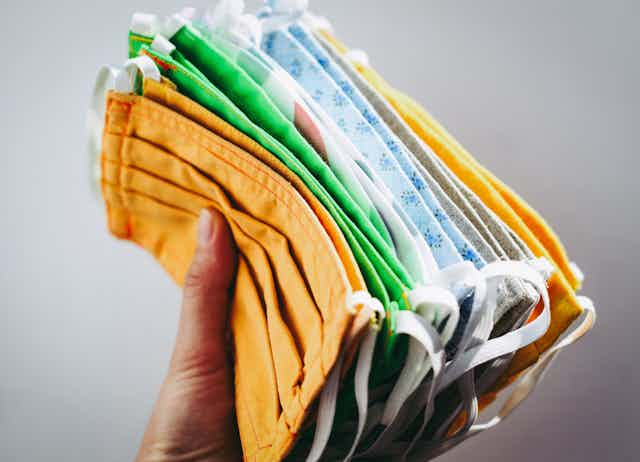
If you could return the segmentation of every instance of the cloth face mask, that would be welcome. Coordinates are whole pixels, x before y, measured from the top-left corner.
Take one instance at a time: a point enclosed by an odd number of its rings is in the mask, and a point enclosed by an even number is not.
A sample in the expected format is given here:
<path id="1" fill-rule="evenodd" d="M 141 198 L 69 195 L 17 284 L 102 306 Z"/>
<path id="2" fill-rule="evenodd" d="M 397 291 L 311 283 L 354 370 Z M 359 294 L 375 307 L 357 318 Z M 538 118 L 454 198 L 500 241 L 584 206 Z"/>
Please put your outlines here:
<path id="1" fill-rule="evenodd" d="M 135 148 L 129 148 L 123 151 L 126 156 L 125 164 L 134 166 L 137 169 L 150 171 L 153 176 L 146 179 L 153 181 L 154 177 L 158 177 L 162 175 L 166 176 L 166 172 L 150 160 L 159 155 L 153 146 L 139 145 L 137 143 Z M 179 174 L 177 173 L 189 168 L 190 164 L 194 164 L 198 169 L 203 171 L 208 174 L 214 167 L 212 166 L 207 169 L 190 156 L 188 157 L 189 164 L 184 166 L 177 165 L 173 165 L 171 179 L 171 183 L 179 183 L 181 178 L 192 178 L 197 177 L 197 172 L 193 171 L 188 174 L 183 172 Z M 139 124 L 129 121 L 125 124 L 120 122 L 119 125 L 124 125 L 130 127 L 136 134 L 136 136 L 149 137 Z M 176 128 L 169 130 L 156 120 L 152 119 L 149 123 L 160 133 L 170 132 L 175 134 Z M 160 197 L 163 203 L 180 196 L 174 189 Z M 189 206 L 186 204 L 197 200 L 190 198 L 180 202 L 179 207 L 182 208 Z M 146 87 L 145 93 L 150 94 L 149 87 L 158 86 L 151 81 L 145 81 Z M 140 185 L 142 180 L 139 179 L 141 175 L 139 172 L 134 171 L 132 175 L 137 179 L 136 185 Z M 129 175 L 125 175 L 120 172 L 118 175 L 113 175 L 117 178 L 124 177 L 129 178 Z M 166 167 L 166 163 L 174 159 L 169 155 L 167 160 L 161 165 Z M 171 143 L 180 143 L 175 140 L 175 135 L 171 135 Z M 204 191 L 198 189 L 196 192 L 200 195 L 204 195 Z M 170 94 L 170 90 L 163 88 L 165 94 Z M 228 179 L 231 184 L 235 184 L 234 178 Z M 146 189 L 144 195 L 152 195 Z M 130 154 L 137 151 L 138 155 Z M 131 185 L 135 182 L 131 181 L 128 185 Z M 131 189 L 132 186 L 130 186 L 124 189 Z M 156 188 L 161 189 L 156 183 Z M 187 186 L 185 183 L 179 186 Z M 200 180 L 207 182 L 204 178 Z M 154 146 L 158 141 L 154 141 Z M 114 143 L 112 140 L 109 145 Z"/>
<path id="2" fill-rule="evenodd" d="M 557 236 L 540 215 L 531 207 L 486 169 L 482 168 L 479 174 L 489 181 L 511 206 L 515 212 L 533 232 L 548 252 L 553 258 L 553 262 L 560 268 L 563 274 L 574 290 L 579 288 L 582 277 L 581 271 L 577 270 L 576 266 L 569 261 L 563 246 Z M 479 163 L 423 108 L 406 96 L 390 88 L 369 66 L 363 66 L 359 69 L 373 85 L 381 90 L 388 89 L 386 93 L 393 105 L 393 100 L 401 99 L 415 111 L 421 120 L 450 145 L 449 149 L 453 149 L 462 158 L 473 163 L 476 167 L 480 167 Z M 348 52 L 347 48 L 340 42 L 324 27 L 317 31 L 342 54 Z M 509 223 L 509 219 L 504 221 Z M 428 140 L 424 140 L 429 144 Z"/>
<path id="3" fill-rule="evenodd" d="M 402 96 L 386 84 L 383 79 L 370 68 L 356 65 L 357 70 L 367 79 L 372 86 L 382 93 L 413 129 L 450 169 L 462 181 L 492 210 L 512 229 L 521 237 L 534 254 L 551 259 L 545 249 L 502 197 L 471 165 L 458 155 L 450 144 L 428 126 L 415 111 L 413 107 L 406 104 L 407 97 Z M 576 298 L 570 285 L 561 273 L 555 272 L 550 281 L 550 290 L 553 320 L 552 324 L 546 336 L 535 344 L 538 352 L 545 351 L 573 321 L 583 310 Z M 517 356 L 511 366 L 516 369 L 521 368 L 519 362 L 525 360 Z M 330 34 L 323 34 L 333 40 Z"/>
<path id="4" fill-rule="evenodd" d="M 183 24 L 171 36 L 172 43 L 211 80 L 226 89 L 227 93 L 235 98 L 235 102 L 265 126 L 270 126 L 270 131 L 277 134 L 291 145 L 297 144 L 297 152 L 319 179 L 325 180 L 325 184 L 334 197 L 338 196 L 342 205 L 363 227 L 375 248 L 383 256 L 373 255 L 379 268 L 386 275 L 382 279 L 389 282 L 388 287 L 394 300 L 403 303 L 407 287 L 412 287 L 413 281 L 394 255 L 392 250 L 382 239 L 359 208 L 350 199 L 347 192 L 337 180 L 331 171 L 291 124 L 283 117 L 260 88 L 240 69 L 230 64 L 221 54 L 216 52 L 207 42 L 188 26 Z M 273 111 L 266 110 L 272 106 Z"/>
<path id="5" fill-rule="evenodd" d="M 576 316 L 583 308 L 573 294 L 569 285 L 560 274 L 555 274 L 551 282 L 552 313 L 554 313 L 552 327 L 544 338 L 535 345 L 535 349 L 529 348 L 519 351 L 501 382 L 504 386 L 509 380 L 505 377 L 514 377 L 523 369 L 536 361 L 540 352 L 547 350 L 560 333 L 566 330 Z M 506 218 L 510 226 L 519 225 L 520 235 L 525 241 L 537 254 L 545 254 L 544 250 L 534 237 L 530 235 L 529 230 L 519 222 L 518 218 L 504 201 L 502 202 L 496 198 L 495 190 L 492 192 L 491 187 L 482 181 L 477 172 L 460 162 L 456 163 L 456 159 L 449 157 L 445 163 L 464 179 L 464 175 L 468 175 L 474 179 L 469 186 L 475 185 L 474 191 L 486 202 L 494 205 L 494 209 L 502 218 Z M 357 68 L 375 89 L 385 95 L 411 126 L 411 111 L 404 110 L 398 101 L 400 97 L 378 76 L 369 67 L 361 66 Z M 327 32 L 321 32 L 323 36 L 340 49 L 341 45 Z M 426 136 L 424 128 L 414 122 L 413 129 L 416 125 L 424 131 L 416 130 L 419 135 L 424 136 L 424 140 L 428 143 L 430 138 Z M 446 152 L 446 144 L 442 142 L 434 148 L 442 156 L 437 147 Z M 485 405 L 491 401 L 491 397 L 485 401 Z M 433 137 L 436 141 L 438 137 Z"/>
<path id="6" fill-rule="evenodd" d="M 370 127 L 367 122 L 341 90 L 302 47 L 284 30 L 277 30 L 264 35 L 262 49 L 287 71 L 332 118 L 349 138 L 356 148 L 363 154 L 363 158 L 355 160 L 367 171 L 372 170 L 378 174 L 403 209 L 414 222 L 429 244 L 433 254 L 440 267 L 445 267 L 451 264 L 458 263 L 462 260 L 452 243 L 409 180 L 400 169 L 395 159 L 379 137 Z"/>
<path id="7" fill-rule="evenodd" d="M 401 287 L 401 283 L 392 279 L 394 275 L 384 266 L 384 262 L 380 258 L 377 263 L 381 267 L 382 271 L 386 271 L 383 275 L 383 280 L 391 280 L 390 289 L 391 291 L 395 290 L 392 294 L 395 298 L 401 302 L 406 298 L 406 289 Z M 156 63 L 160 61 L 160 66 L 166 73 L 168 69 L 172 72 L 174 72 L 181 69 L 167 57 L 161 58 L 158 53 L 157 53 L 152 50 L 147 50 L 143 49 L 143 52 L 147 52 L 156 59 Z M 392 335 L 394 331 L 393 325 L 394 319 L 391 315 L 389 323 L 389 331 Z M 393 339 L 391 336 L 390 341 L 390 347 L 386 349 L 389 355 L 392 350 L 390 349 L 393 345 Z M 175 81 L 179 81 L 178 76 L 169 73 L 168 75 Z M 393 310 L 393 305 L 387 305 Z M 182 90 L 184 93 L 187 89 L 183 88 Z M 354 233 L 358 231 L 357 229 L 353 229 Z M 372 255 L 372 253 L 368 252 L 367 255 Z M 203 102 L 201 97 L 199 101 Z M 180 74 L 184 74 L 183 70 Z M 177 87 L 181 87 L 179 83 Z M 204 104 L 207 104 L 205 100 Z"/>
<path id="8" fill-rule="evenodd" d="M 356 149 L 335 124 L 312 99 L 305 99 L 305 94 L 297 89 L 297 84 L 279 69 L 271 69 L 266 62 L 259 59 L 257 54 L 262 52 L 250 53 L 245 50 L 233 49 L 234 45 L 214 33 L 211 40 L 229 54 L 236 53 L 243 57 L 235 60 L 257 83 L 262 85 L 269 96 L 284 114 L 289 114 L 291 120 L 303 133 L 309 133 L 307 139 L 328 162 L 338 177 L 355 199 L 355 192 L 359 198 L 358 203 L 365 211 L 369 205 L 375 208 L 386 224 L 399 259 L 415 280 L 424 284 L 427 280 L 427 271 L 435 269 L 432 253 L 426 252 L 427 246 L 420 248 L 417 239 L 418 234 L 411 234 L 395 209 L 354 161 L 352 156 L 343 154 Z M 312 130 L 301 128 L 305 125 L 312 125 Z M 313 137 L 322 139 L 312 143 Z M 376 223 L 370 213 L 371 221 Z"/>
<path id="9" fill-rule="evenodd" d="M 465 260 L 473 262 L 478 269 L 486 263 L 482 257 L 450 219 L 445 212 L 423 177 L 412 161 L 406 148 L 379 117 L 376 110 L 364 97 L 346 74 L 333 60 L 305 27 L 297 22 L 288 26 L 288 32 L 310 53 L 329 76 L 339 85 L 375 131 L 385 143 L 398 162 L 402 170 L 411 181 L 446 233 L 455 245 L 459 253 Z"/>
<path id="10" fill-rule="evenodd" d="M 241 36 L 236 27 L 246 16 L 241 16 L 242 6 L 223 1 L 219 3 L 215 12 L 204 16 L 218 18 L 210 21 L 206 26 L 201 25 L 200 29 L 206 37 L 232 59 L 259 85 L 264 88 L 267 94 L 289 120 L 293 122 L 307 140 L 328 162 L 340 180 L 354 197 L 363 210 L 368 210 L 371 203 L 383 218 L 388 229 L 399 259 L 416 281 L 422 283 L 427 282 L 427 273 L 436 270 L 435 262 L 427 245 L 417 232 L 411 233 L 397 212 L 398 208 L 389 202 L 389 195 L 386 199 L 353 160 L 354 155 L 344 155 L 345 152 L 352 152 L 356 149 L 324 111 L 299 86 L 294 80 L 266 55 L 252 44 L 251 37 Z M 370 214 L 371 221 L 375 224 L 375 217 Z"/>
<path id="11" fill-rule="evenodd" d="M 481 234 L 474 225 L 478 222 L 482 223 L 476 213 L 446 173 L 446 167 L 442 166 L 432 154 L 404 123 L 398 114 L 388 104 L 334 48 L 327 43 L 326 50 L 348 75 L 375 108 L 385 122 L 407 146 L 411 146 L 409 153 L 422 176 L 440 200 L 448 215 L 465 234 L 488 262 L 509 257 L 518 260 L 526 260 L 534 257 L 523 252 L 514 244 L 507 254 L 487 230 Z M 501 325 L 496 327 L 499 332 L 505 333 L 521 315 L 537 302 L 537 296 L 516 280 L 508 281 L 503 288 L 496 312 L 496 319 Z M 501 242 L 510 237 L 500 228 L 502 234 L 497 237 Z M 484 238 L 486 234 L 494 242 L 490 245 Z M 475 218 L 473 223 L 468 219 L 467 214 Z M 414 157 L 413 152 L 421 159 L 422 164 Z M 510 313 L 502 322 L 503 315 Z M 494 248 L 500 252 L 495 254 Z M 464 209 L 467 215 L 463 214 Z"/>
<path id="12" fill-rule="evenodd" d="M 110 229 L 117 236 L 135 241 L 152 251 L 178 282 L 183 279 L 195 247 L 195 229 L 198 212 L 205 207 L 215 207 L 227 217 L 241 254 L 231 317 L 236 356 L 236 387 L 239 423 L 246 455 L 257 453 L 266 441 L 273 441 L 273 454 L 288 450 L 295 433 L 339 354 L 343 338 L 354 317 L 347 304 L 352 290 L 337 253 L 324 229 L 306 204 L 290 185 L 244 152 L 164 108 L 141 98 L 113 94 L 109 102 L 103 147 L 104 194 L 108 204 Z M 258 374 L 254 368 L 258 358 L 265 363 Z M 270 343 L 275 363 L 265 348 Z"/>
<path id="13" fill-rule="evenodd" d="M 292 185 L 309 205 L 322 224 L 337 251 L 350 283 L 355 292 L 366 291 L 366 285 L 353 254 L 343 234 L 338 226 L 326 209 L 314 194 L 306 186 L 303 181 L 274 156 L 263 148 L 250 138 L 237 130 L 226 122 L 179 93 L 169 86 L 150 79 L 145 79 L 143 88 L 145 97 L 191 120 L 241 149 L 249 153 L 260 162 L 266 165 Z M 355 350 L 345 356 L 345 363 L 350 365 Z"/>
<path id="14" fill-rule="evenodd" d="M 370 293 L 380 300 L 388 308 L 389 300 L 385 287 L 369 256 L 380 258 L 377 252 L 359 230 L 336 204 L 333 199 L 306 168 L 299 159 L 294 156 L 281 144 L 254 124 L 223 94 L 215 87 L 193 75 L 183 66 L 169 57 L 160 54 L 153 50 L 143 48 L 142 53 L 152 58 L 167 78 L 171 80 L 182 94 L 197 102 L 205 108 L 220 116 L 234 127 L 253 139 L 282 162 L 305 183 L 327 209 L 344 234 L 364 276 Z"/>
<path id="15" fill-rule="evenodd" d="M 219 88 L 256 123 L 272 134 L 292 152 L 304 159 L 317 178 L 327 177 L 333 190 L 329 190 L 334 197 L 344 197 L 349 202 L 347 210 L 356 208 L 351 200 L 348 192 L 337 180 L 335 176 L 309 144 L 296 129 L 280 112 L 260 87 L 241 69 L 233 63 L 189 26 L 174 16 L 176 22 L 174 34 L 169 33 L 172 42 L 207 78 L 211 82 Z M 391 248 L 369 221 L 364 219 L 363 228 L 370 240 L 397 274 L 407 282 L 406 274 L 391 255 Z"/>

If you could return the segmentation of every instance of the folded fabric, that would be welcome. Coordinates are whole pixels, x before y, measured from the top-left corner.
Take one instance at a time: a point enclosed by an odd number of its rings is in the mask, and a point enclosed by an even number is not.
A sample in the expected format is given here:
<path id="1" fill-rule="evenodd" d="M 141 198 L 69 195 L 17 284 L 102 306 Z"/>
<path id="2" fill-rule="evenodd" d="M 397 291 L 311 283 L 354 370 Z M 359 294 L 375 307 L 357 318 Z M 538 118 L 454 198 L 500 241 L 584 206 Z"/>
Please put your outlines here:
<path id="1" fill-rule="evenodd" d="M 269 460 L 287 452 L 309 409 L 337 358 L 355 313 L 348 300 L 353 291 L 337 253 L 323 227 L 299 194 L 277 174 L 245 152 L 164 107 L 139 97 L 112 94 L 109 99 L 103 146 L 103 191 L 109 212 L 110 230 L 118 237 L 133 240 L 152 252 L 178 282 L 182 281 L 195 247 L 195 227 L 199 210 L 208 206 L 220 210 L 228 220 L 241 255 L 231 314 L 231 327 L 234 334 L 237 411 L 245 455 L 249 460 Z M 263 345 L 271 345 L 271 351 L 266 351 Z"/>
<path id="2" fill-rule="evenodd" d="M 464 156 L 460 156 L 451 142 L 427 124 L 422 117 L 422 113 L 416 111 L 415 105 L 407 102 L 408 98 L 392 88 L 372 69 L 360 62 L 353 65 L 369 82 L 378 91 L 385 96 L 390 103 L 413 129 L 434 151 L 459 179 L 463 182 L 495 213 L 515 232 L 520 236 L 531 250 L 538 256 L 552 258 L 536 237 L 500 194 Z M 564 274 L 554 273 L 549 286 L 552 304 L 552 324 L 545 337 L 536 343 L 537 352 L 542 352 L 551 347 L 561 334 L 582 312 L 582 308 Z M 525 359 L 531 357 L 531 351 L 520 357 L 516 357 L 512 363 L 511 370 L 522 370 Z M 346 52 L 346 47 L 338 42 L 328 31 L 319 31 L 333 46 Z"/>
<path id="3" fill-rule="evenodd" d="M 365 53 L 347 50 L 328 30 L 328 22 L 306 12 L 307 1 L 271 0 L 254 16 L 243 14 L 243 0 L 222 0 L 214 11 L 184 10 L 161 21 L 156 15 L 134 14 L 129 32 L 129 59 L 122 68 L 102 67 L 96 82 L 89 118 L 91 156 L 100 159 L 100 179 L 111 233 L 138 244 L 155 257 L 177 283 L 182 285 L 196 246 L 197 218 L 203 208 L 215 208 L 225 216 L 239 252 L 228 327 L 233 340 L 236 411 L 244 459 L 254 461 L 303 460 L 429 460 L 500 422 L 531 393 L 559 351 L 578 339 L 592 327 L 596 312 L 591 301 L 574 293 L 583 278 L 556 236 L 539 214 L 460 146 L 421 106 L 388 84 L 369 65 Z M 509 384 L 514 390 L 494 417 L 479 414 Z"/>

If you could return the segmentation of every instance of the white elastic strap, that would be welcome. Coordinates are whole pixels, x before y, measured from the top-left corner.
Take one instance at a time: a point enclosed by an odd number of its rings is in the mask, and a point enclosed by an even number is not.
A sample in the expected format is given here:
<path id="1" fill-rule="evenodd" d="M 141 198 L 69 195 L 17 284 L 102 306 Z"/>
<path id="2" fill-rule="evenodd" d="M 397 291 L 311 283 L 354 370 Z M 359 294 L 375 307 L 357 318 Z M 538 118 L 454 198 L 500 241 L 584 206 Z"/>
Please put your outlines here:
<path id="1" fill-rule="evenodd" d="M 510 261 L 508 262 L 497 262 L 486 265 L 481 271 L 487 280 L 497 278 L 515 277 L 531 283 L 541 296 L 543 301 L 543 309 L 541 314 L 533 321 L 518 329 L 496 338 L 490 340 L 476 347 L 471 348 L 461 354 L 459 359 L 449 367 L 444 375 L 441 385 L 442 390 L 463 374 L 479 365 L 510 353 L 536 341 L 545 334 L 550 324 L 550 310 L 549 297 L 545 281 L 539 272 L 524 263 Z"/>
<path id="2" fill-rule="evenodd" d="M 570 262 L 570 268 L 574 275 L 581 284 L 584 282 L 585 276 L 584 272 L 581 269 L 575 262 Z"/>
<path id="3" fill-rule="evenodd" d="M 481 313 L 487 294 L 487 286 L 484 278 L 471 262 L 462 262 L 462 263 L 450 266 L 434 275 L 434 281 L 438 284 L 444 287 L 450 287 L 456 283 L 472 288 L 474 295 L 473 304 L 471 309 L 472 313 Z M 430 367 L 429 358 L 427 357 L 423 366 L 421 374 L 418 375 L 410 390 L 411 393 L 416 390 L 428 372 Z M 442 338 L 444 346 L 448 343 L 453 333 L 447 336 L 443 330 Z M 458 311 L 455 325 L 452 325 L 454 332 L 459 319 L 459 307 L 455 307 Z M 458 352 L 465 349 L 467 345 L 462 341 Z M 472 332 L 472 329 L 467 328 L 467 332 Z"/>
<path id="4" fill-rule="evenodd" d="M 340 373 L 343 360 L 343 354 L 341 354 L 330 375 L 325 385 L 321 394 L 315 431 L 312 445 L 306 460 L 308 462 L 316 462 L 320 459 L 329 440 L 335 415 L 335 408 L 339 386 Z"/>
<path id="5" fill-rule="evenodd" d="M 497 287 L 500 281 L 508 277 L 519 278 L 532 284 L 542 297 L 544 305 L 542 313 L 532 322 L 521 328 L 494 339 L 485 342 L 483 337 L 479 338 L 480 344 L 466 350 L 449 363 L 438 387 L 438 393 L 479 365 L 510 353 L 530 344 L 542 337 L 546 332 L 550 324 L 550 313 L 549 298 L 544 277 L 545 271 L 540 269 L 546 266 L 544 261 L 539 261 L 534 265 L 513 261 L 501 261 L 486 265 L 481 271 L 487 282 L 489 289 L 482 311 L 482 317 L 476 330 L 481 336 L 488 335 L 484 332 L 487 316 L 487 312 L 491 312 L 491 306 L 495 305 L 497 296 Z M 425 419 L 421 428 L 416 434 L 403 456 L 408 457 L 419 441 L 429 422 Z M 474 394 L 462 399 L 471 399 L 471 406 L 475 408 L 475 391 Z"/>
<path id="6" fill-rule="evenodd" d="M 585 335 L 588 331 L 592 329 L 596 319 L 596 312 L 592 301 L 586 297 L 579 296 L 578 300 L 583 308 L 583 312 L 578 319 L 574 321 L 561 340 L 560 340 L 551 348 L 542 354 L 536 363 L 528 369 L 519 381 L 513 392 L 504 404 L 497 416 L 485 424 L 473 426 L 470 431 L 480 432 L 495 426 L 503 420 L 527 398 L 544 377 L 549 368 L 561 350 L 574 343 Z"/>
<path id="7" fill-rule="evenodd" d="M 116 79 L 115 86 L 116 91 L 123 93 L 134 93 L 137 74 L 139 71 L 145 79 L 150 79 L 159 82 L 161 81 L 161 75 L 159 70 L 154 61 L 149 56 L 140 56 L 126 61 L 122 72 L 119 73 Z"/>
<path id="8" fill-rule="evenodd" d="M 396 320 L 396 334 L 403 335 L 407 335 L 421 343 L 422 347 L 428 352 L 432 365 L 433 375 L 433 379 L 426 395 L 425 414 L 430 416 L 433 411 L 433 400 L 438 386 L 441 373 L 443 369 L 445 360 L 444 347 L 435 328 L 418 314 L 410 311 L 400 311 L 395 314 Z M 367 458 L 375 455 L 377 451 L 384 448 L 389 444 L 394 441 L 397 436 L 398 428 L 392 425 L 386 427 L 377 439 L 368 449 L 361 453 L 357 454 L 357 458 Z"/>
<path id="9" fill-rule="evenodd" d="M 536 363 L 529 368 L 514 385 L 510 394 L 497 415 L 484 424 L 473 425 L 466 434 L 461 433 L 450 439 L 438 444 L 428 443 L 412 454 L 408 460 L 412 462 L 420 462 L 434 458 L 440 455 L 468 439 L 482 432 L 495 426 L 509 416 L 534 390 L 541 381 L 560 351 L 570 345 L 575 343 L 591 330 L 596 320 L 596 311 L 591 300 L 581 295 L 578 299 L 584 311 L 571 325 L 560 340 L 551 348 L 542 354 Z"/>
<path id="10" fill-rule="evenodd" d="M 165 55 L 169 56 L 176 50 L 176 46 L 163 36 L 159 34 L 156 34 L 151 45 L 151 49 L 159 52 Z"/>
<path id="11" fill-rule="evenodd" d="M 163 33 L 166 37 L 171 38 L 184 26 L 190 25 L 190 21 L 178 13 L 168 16 L 163 28 Z"/>
<path id="12" fill-rule="evenodd" d="M 490 311 L 491 321 L 493 317 L 493 312 L 497 303 L 497 285 L 493 286 L 489 284 L 486 274 L 479 272 L 471 262 L 463 262 L 463 263 L 449 267 L 440 272 L 436 277 L 440 284 L 452 285 L 457 281 L 467 286 L 473 287 L 474 295 L 470 320 L 473 316 L 473 323 L 466 325 L 466 334 L 458 349 L 453 361 L 447 366 L 447 370 L 443 374 L 443 379 L 453 363 L 462 357 L 462 353 L 473 339 L 477 329 L 478 317 L 481 321 L 489 316 L 485 313 Z M 472 382 L 470 387 L 463 387 L 462 400 L 468 404 L 468 408 L 477 413 L 477 399 Z M 425 412 L 420 429 L 416 432 L 404 455 L 406 457 L 419 440 L 426 429 L 431 418 L 431 413 Z M 431 387 L 436 387 L 436 395 L 444 388 L 441 383 L 435 384 L 435 377 L 431 383 Z M 415 382 L 412 391 L 418 388 L 424 377 L 423 375 Z M 429 367 L 428 363 L 424 366 Z"/>
<path id="13" fill-rule="evenodd" d="M 144 36 L 148 37 L 152 37 L 160 31 L 159 22 L 157 16 L 153 14 L 150 14 L 137 12 L 132 15 L 130 27 L 131 32 Z"/>
<path id="14" fill-rule="evenodd" d="M 115 88 L 115 83 L 121 70 L 111 66 L 102 66 L 98 72 L 95 81 L 86 118 L 87 150 L 89 156 L 91 184 L 97 195 L 99 191 L 100 177 L 100 160 L 102 141 L 102 135 L 104 127 L 104 119 L 106 108 L 106 92 Z"/>
<path id="15" fill-rule="evenodd" d="M 356 370 L 355 393 L 358 406 L 359 418 L 358 427 L 360 435 L 366 421 L 366 413 L 368 402 L 368 382 L 375 343 L 375 339 L 381 323 L 385 316 L 383 304 L 365 291 L 358 291 L 351 294 L 347 302 L 347 309 L 351 312 L 358 306 L 362 306 L 371 313 L 372 319 L 368 332 L 360 348 Z M 320 459 L 329 440 L 333 426 L 338 388 L 344 354 L 342 353 L 321 393 L 315 432 L 311 448 L 307 457 L 307 462 L 314 462 Z M 351 338 L 346 342 L 350 345 L 356 338 Z M 359 435 L 353 445 L 357 446 Z"/>
<path id="16" fill-rule="evenodd" d="M 357 49 L 351 49 L 345 53 L 344 57 L 349 61 L 355 64 L 357 64 L 365 67 L 369 67 L 370 65 L 369 57 L 365 51 Z"/>
<path id="17" fill-rule="evenodd" d="M 344 459 L 345 462 L 350 461 L 361 439 L 367 421 L 369 380 L 373 356 L 377 337 L 379 330 L 371 327 L 362 343 L 359 352 L 358 361 L 356 367 L 354 383 L 355 395 L 358 412 L 358 419 L 357 430 L 351 447 L 347 455 Z"/>
<path id="18" fill-rule="evenodd" d="M 457 325 L 459 317 L 459 307 L 456 299 L 450 291 L 444 288 L 436 286 L 424 286 L 413 290 L 408 296 L 410 306 L 430 324 L 435 324 L 439 320 L 448 318 L 444 331 L 440 337 L 443 345 L 450 339 Z M 411 393 L 415 380 L 422 381 L 417 377 L 426 375 L 430 368 L 430 363 L 425 364 L 426 351 L 417 339 L 411 338 L 409 342 L 409 347 L 405 363 L 387 400 L 381 423 L 386 426 L 390 425 L 396 417 L 402 405 Z"/>

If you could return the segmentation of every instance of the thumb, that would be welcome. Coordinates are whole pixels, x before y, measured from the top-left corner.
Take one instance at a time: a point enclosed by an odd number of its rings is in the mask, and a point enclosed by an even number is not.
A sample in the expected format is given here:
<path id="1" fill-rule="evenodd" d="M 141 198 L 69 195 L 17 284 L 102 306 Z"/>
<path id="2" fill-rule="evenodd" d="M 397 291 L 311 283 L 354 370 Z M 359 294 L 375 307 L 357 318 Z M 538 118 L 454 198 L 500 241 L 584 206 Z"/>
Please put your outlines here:
<path id="1" fill-rule="evenodd" d="M 230 229 L 222 214 L 215 210 L 203 209 L 198 222 L 198 243 L 194 258 L 185 280 L 181 315 L 176 343 L 171 363 L 171 371 L 176 372 L 193 372 L 202 373 L 207 371 L 224 369 L 227 363 L 225 344 L 227 336 L 227 323 L 231 289 L 236 267 L 236 253 Z"/>

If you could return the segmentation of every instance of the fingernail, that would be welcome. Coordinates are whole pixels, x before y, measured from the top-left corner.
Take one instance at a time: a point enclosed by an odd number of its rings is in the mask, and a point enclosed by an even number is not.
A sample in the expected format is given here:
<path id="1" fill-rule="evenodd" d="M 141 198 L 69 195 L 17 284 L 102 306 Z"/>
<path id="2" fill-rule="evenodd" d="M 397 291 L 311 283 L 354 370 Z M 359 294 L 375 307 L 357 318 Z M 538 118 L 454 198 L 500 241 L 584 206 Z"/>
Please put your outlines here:
<path id="1" fill-rule="evenodd" d="M 199 245 L 204 246 L 208 245 L 211 241 L 213 230 L 213 218 L 211 213 L 208 209 L 203 209 L 200 214 L 198 222 L 198 239 Z"/>

